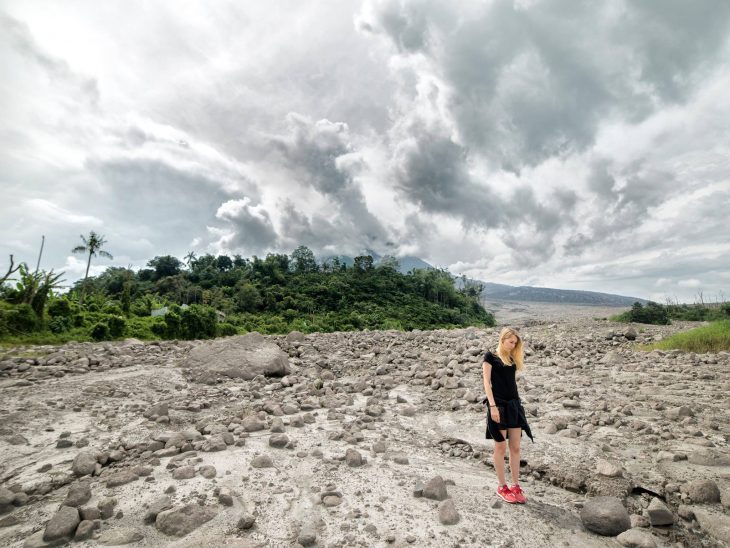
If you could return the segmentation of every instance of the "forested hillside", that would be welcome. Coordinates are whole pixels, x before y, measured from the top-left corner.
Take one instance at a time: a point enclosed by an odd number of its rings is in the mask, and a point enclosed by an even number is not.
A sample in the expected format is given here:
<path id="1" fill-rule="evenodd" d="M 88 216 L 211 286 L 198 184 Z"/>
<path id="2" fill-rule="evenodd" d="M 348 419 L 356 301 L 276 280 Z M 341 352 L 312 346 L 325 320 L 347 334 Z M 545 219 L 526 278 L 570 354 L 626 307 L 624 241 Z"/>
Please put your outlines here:
<path id="1" fill-rule="evenodd" d="M 149 261 L 146 268 L 136 271 L 128 268 L 110 267 L 100 275 L 79 281 L 64 295 L 58 295 L 61 279 L 54 273 L 30 273 L 26 267 L 15 273 L 15 279 L 0 288 L 0 336 L 4 340 L 101 340 L 125 337 L 152 338 L 205 338 L 251 331 L 266 333 L 283 333 L 293 330 L 306 332 L 369 329 L 423 329 L 475 325 L 494 325 L 494 318 L 478 302 L 480 287 L 455 288 L 450 274 L 440 270 L 415 270 L 407 274 L 399 273 L 396 259 L 384 260 L 376 267 L 371 256 L 358 256 L 351 267 L 333 258 L 320 265 L 309 248 L 299 247 L 291 254 L 270 254 L 263 258 L 251 258 L 188 254 L 184 262 L 173 256 L 158 256 Z"/>

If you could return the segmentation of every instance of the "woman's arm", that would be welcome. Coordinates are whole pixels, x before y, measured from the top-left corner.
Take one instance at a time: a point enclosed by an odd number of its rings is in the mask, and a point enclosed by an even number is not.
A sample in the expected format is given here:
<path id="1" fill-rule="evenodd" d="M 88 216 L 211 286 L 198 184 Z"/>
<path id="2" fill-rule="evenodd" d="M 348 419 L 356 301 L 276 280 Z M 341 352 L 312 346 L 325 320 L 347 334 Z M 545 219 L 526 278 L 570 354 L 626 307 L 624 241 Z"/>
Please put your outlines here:
<path id="1" fill-rule="evenodd" d="M 495 402 L 491 384 L 491 373 L 492 365 L 485 360 L 482 365 L 483 371 L 483 379 L 484 387 L 489 406 L 488 411 L 493 421 L 499 423 L 501 418 Z"/>

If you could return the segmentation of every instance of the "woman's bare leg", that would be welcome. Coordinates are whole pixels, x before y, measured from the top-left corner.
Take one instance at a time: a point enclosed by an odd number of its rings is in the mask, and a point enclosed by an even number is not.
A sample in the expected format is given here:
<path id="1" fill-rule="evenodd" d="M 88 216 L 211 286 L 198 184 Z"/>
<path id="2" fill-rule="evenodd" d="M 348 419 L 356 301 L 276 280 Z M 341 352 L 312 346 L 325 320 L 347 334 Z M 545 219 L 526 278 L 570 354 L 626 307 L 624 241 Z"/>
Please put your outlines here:
<path id="1" fill-rule="evenodd" d="M 505 485 L 506 481 L 504 465 L 504 459 L 507 448 L 507 441 L 501 442 L 495 442 L 494 453 L 493 457 L 495 470 L 498 480 L 500 486 Z M 500 430 L 502 436 L 506 438 L 506 430 Z"/>
<path id="2" fill-rule="evenodd" d="M 517 484 L 519 479 L 520 457 L 521 428 L 510 428 L 508 440 L 509 446 L 509 462 L 511 475 L 513 484 Z"/>

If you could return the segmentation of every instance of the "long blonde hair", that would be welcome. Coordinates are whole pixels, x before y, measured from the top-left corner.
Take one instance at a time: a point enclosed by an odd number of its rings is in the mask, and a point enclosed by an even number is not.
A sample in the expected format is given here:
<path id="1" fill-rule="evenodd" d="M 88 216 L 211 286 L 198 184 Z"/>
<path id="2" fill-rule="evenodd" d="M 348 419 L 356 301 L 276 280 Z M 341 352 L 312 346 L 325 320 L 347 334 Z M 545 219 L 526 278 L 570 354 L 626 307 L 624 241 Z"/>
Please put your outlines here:
<path id="1" fill-rule="evenodd" d="M 505 365 L 515 364 L 517 370 L 522 370 L 524 367 L 524 358 L 523 341 L 519 333 L 516 329 L 510 327 L 506 327 L 501 330 L 497 350 L 497 354 Z M 517 342 L 514 348 L 511 352 L 507 352 L 502 343 L 506 339 L 513 336 L 517 338 Z"/>

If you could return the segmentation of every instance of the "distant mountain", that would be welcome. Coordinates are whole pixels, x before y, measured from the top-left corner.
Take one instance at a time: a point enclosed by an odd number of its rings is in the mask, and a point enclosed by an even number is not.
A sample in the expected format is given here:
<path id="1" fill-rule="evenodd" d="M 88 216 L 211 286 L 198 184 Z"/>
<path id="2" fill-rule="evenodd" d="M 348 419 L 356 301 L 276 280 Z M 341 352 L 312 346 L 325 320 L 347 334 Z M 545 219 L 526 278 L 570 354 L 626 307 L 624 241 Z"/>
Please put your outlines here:
<path id="1" fill-rule="evenodd" d="M 487 300 L 542 302 L 574 304 L 583 304 L 613 306 L 630 306 L 635 302 L 647 303 L 646 299 L 598 292 L 575 290 L 569 290 L 527 286 L 514 286 L 484 282 L 476 282 L 483 284 L 482 299 Z"/>
<path id="2" fill-rule="evenodd" d="M 482 300 L 538 302 L 615 306 L 630 306 L 635 302 L 647 303 L 647 300 L 639 298 L 598 292 L 575 290 L 569 290 L 528 286 L 514 286 L 467 279 L 467 283 L 478 283 L 483 285 Z M 399 271 L 405 275 L 413 269 L 433 269 L 432 265 L 415 256 L 395 257 L 399 262 Z M 382 256 L 371 250 L 365 249 L 361 254 L 373 256 L 374 265 L 378 265 L 387 256 Z M 351 267 L 354 262 L 354 258 L 343 255 L 338 255 L 339 262 Z M 454 282 L 457 287 L 463 287 L 463 278 L 454 275 Z M 334 258 L 335 256 L 325 257 L 325 260 Z"/>

